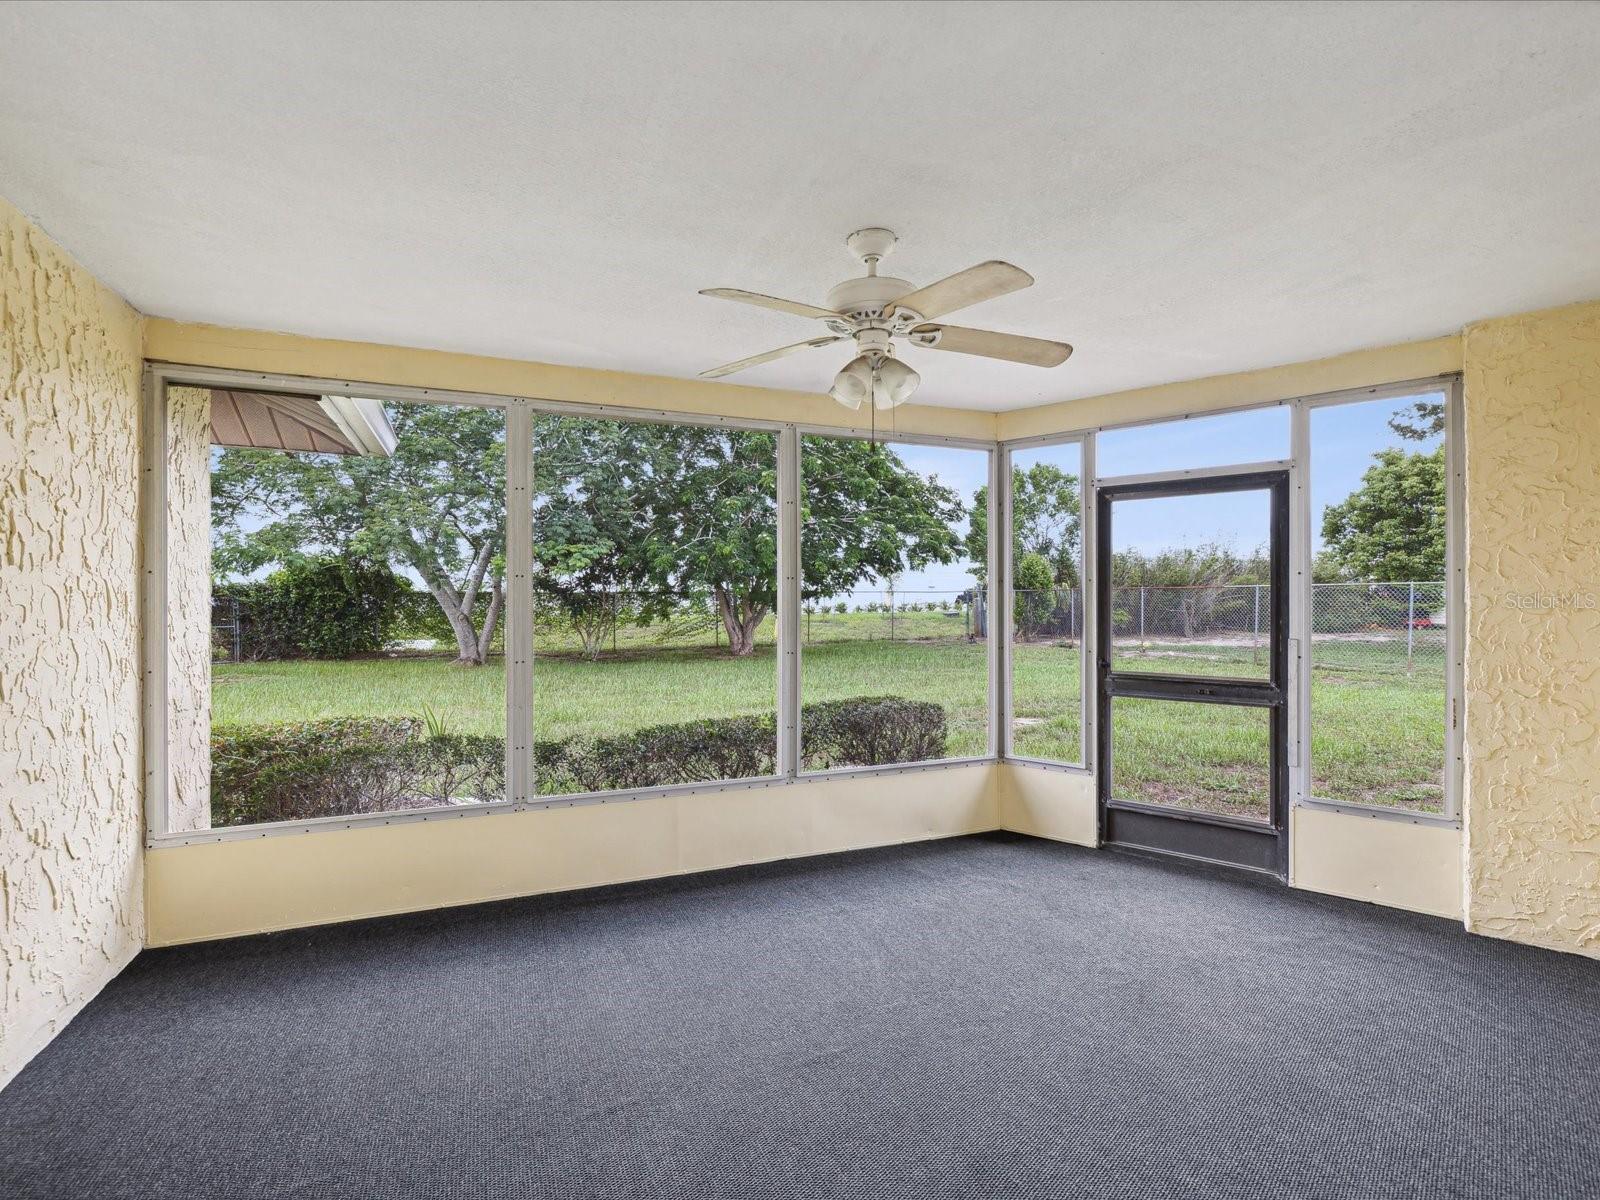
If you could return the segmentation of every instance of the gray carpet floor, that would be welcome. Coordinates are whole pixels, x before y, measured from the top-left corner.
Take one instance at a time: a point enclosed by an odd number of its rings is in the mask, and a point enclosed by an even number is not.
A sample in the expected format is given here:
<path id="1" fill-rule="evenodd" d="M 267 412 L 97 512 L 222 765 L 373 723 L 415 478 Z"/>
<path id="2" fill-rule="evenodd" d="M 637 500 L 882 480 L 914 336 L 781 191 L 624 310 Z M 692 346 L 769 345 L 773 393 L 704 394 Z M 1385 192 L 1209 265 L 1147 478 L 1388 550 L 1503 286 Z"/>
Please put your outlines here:
<path id="1" fill-rule="evenodd" d="M 992 835 L 144 954 L 0 1095 L 0 1197 L 552 1197 L 1540 1197 L 1600 1197 L 1600 964 L 1469 936 L 1451 923 L 1302 893 L 1215 870 Z"/>

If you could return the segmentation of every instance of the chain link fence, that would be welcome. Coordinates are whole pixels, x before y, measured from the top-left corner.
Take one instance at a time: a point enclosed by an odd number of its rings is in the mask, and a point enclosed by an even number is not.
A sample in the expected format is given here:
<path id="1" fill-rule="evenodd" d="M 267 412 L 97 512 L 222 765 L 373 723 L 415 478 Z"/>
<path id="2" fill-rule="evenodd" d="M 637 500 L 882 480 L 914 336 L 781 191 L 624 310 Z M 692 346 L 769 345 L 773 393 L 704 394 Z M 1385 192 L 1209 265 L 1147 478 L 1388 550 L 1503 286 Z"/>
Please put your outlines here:
<path id="1" fill-rule="evenodd" d="M 235 596 L 214 596 L 211 603 L 211 631 L 212 659 L 216 662 L 245 662 L 245 630 L 240 601 Z"/>
<path id="2" fill-rule="evenodd" d="M 896 590 L 884 588 L 854 590 L 802 603 L 801 637 L 804 645 L 841 641 L 969 641 L 982 639 L 986 634 L 987 612 L 984 589 L 980 586 L 963 590 Z"/>
<path id="3" fill-rule="evenodd" d="M 1446 633 L 1446 587 L 1444 581 L 1409 581 L 1405 582 L 1313 584 L 1312 617 L 1312 670 L 1341 670 L 1377 673 L 1437 676 L 1441 683 L 1445 675 Z"/>
<path id="4" fill-rule="evenodd" d="M 1445 585 L 1441 580 L 1373 583 L 1318 583 L 1311 588 L 1312 662 L 1313 670 L 1443 675 L 1445 652 Z M 1112 593 L 1113 638 L 1119 654 L 1167 656 L 1189 652 L 1261 662 L 1270 626 L 1271 588 L 1261 583 L 1189 587 L 1118 587 Z M 536 597 L 536 631 L 544 649 L 589 651 L 657 646 L 720 647 L 728 638 L 714 600 L 704 596 L 606 592 L 583 604 L 561 603 L 549 595 Z M 802 603 L 802 639 L 807 645 L 841 640 L 886 641 L 977 640 L 987 635 L 988 610 L 983 587 L 962 590 L 859 590 Z M 1084 637 L 1084 598 L 1080 588 L 1018 590 L 1013 594 L 1015 639 L 1025 643 L 1078 643 Z M 222 663 L 274 657 L 281 632 L 252 619 L 235 596 L 215 596 L 211 612 L 213 659 Z M 454 652 L 448 627 L 430 597 L 421 593 L 394 633 L 391 650 Z M 755 629 L 755 642 L 771 644 L 775 620 L 769 611 Z"/>
<path id="5" fill-rule="evenodd" d="M 725 648 L 729 645 L 728 627 L 714 597 L 697 594 L 627 591 L 604 591 L 582 596 L 535 593 L 535 641 L 539 653 L 579 653 L 591 656 L 628 650 Z M 961 590 L 856 590 L 802 603 L 801 636 L 806 645 L 845 641 L 975 641 L 985 637 L 988 615 L 982 586 Z M 296 657 L 290 634 L 234 595 L 213 597 L 211 616 L 213 662 L 234 663 Z M 402 598 L 398 614 L 389 619 L 385 652 L 405 654 L 455 653 L 454 634 L 431 595 L 421 591 Z M 760 613 L 733 614 L 755 622 L 749 633 L 755 645 L 772 645 L 776 637 L 776 615 L 765 605 Z"/>
<path id="6" fill-rule="evenodd" d="M 728 628 L 713 596 L 665 591 L 610 590 L 584 594 L 561 594 L 539 590 L 535 591 L 535 653 L 580 653 L 592 658 L 606 652 L 728 648 Z M 769 611 L 743 614 L 755 623 L 748 632 L 752 645 L 772 644 L 774 622 Z"/>
<path id="7" fill-rule="evenodd" d="M 1445 584 L 1441 581 L 1317 583 L 1311 587 L 1312 665 L 1316 669 L 1415 674 L 1421 672 L 1443 674 L 1445 649 Z M 1212 657 L 1262 662 L 1270 630 L 1271 587 L 1265 584 L 1168 587 L 1117 587 L 1112 590 L 1112 636 L 1119 655 L 1167 656 L 1202 651 Z M 1077 642 L 1084 634 L 1084 598 L 1079 588 L 1020 590 L 1014 593 L 1014 630 L 1018 642 Z"/>

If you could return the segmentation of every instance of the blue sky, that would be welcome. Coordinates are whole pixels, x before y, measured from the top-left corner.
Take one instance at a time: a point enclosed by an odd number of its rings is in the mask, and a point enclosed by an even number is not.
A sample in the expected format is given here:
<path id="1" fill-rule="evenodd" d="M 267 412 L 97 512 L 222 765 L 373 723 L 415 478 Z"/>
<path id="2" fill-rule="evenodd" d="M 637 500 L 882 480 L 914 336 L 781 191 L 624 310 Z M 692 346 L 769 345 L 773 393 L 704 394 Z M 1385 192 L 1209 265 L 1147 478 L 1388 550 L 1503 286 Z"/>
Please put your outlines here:
<path id="1" fill-rule="evenodd" d="M 1107 431 L 1097 436 L 1098 471 L 1102 477 L 1285 459 L 1289 456 L 1289 407 L 1279 407 Z M 1312 469 L 1311 480 L 1313 554 L 1321 548 L 1321 517 L 1324 507 L 1342 500 L 1356 488 L 1378 449 L 1395 446 L 1411 451 L 1431 451 L 1439 445 L 1437 437 L 1424 442 L 1405 441 L 1388 428 L 1388 420 L 1421 398 L 1442 399 L 1437 392 L 1414 396 L 1315 408 L 1311 416 Z M 1260 493 L 1241 493 L 1171 501 L 1152 501 L 1119 507 L 1115 533 L 1118 548 L 1135 548 L 1148 552 L 1217 540 L 1245 553 L 1266 541 L 1266 506 Z M 966 503 L 987 478 L 986 454 L 978 451 L 897 443 L 892 446 L 910 468 L 956 488 Z M 952 595 L 971 586 L 971 563 L 964 560 L 906 573 L 897 582 L 898 592 L 929 591 Z M 1075 473 L 1079 464 L 1075 445 L 1017 450 L 1013 461 L 1021 468 L 1044 459 Z M 881 598 L 881 585 L 866 584 L 858 600 Z"/>

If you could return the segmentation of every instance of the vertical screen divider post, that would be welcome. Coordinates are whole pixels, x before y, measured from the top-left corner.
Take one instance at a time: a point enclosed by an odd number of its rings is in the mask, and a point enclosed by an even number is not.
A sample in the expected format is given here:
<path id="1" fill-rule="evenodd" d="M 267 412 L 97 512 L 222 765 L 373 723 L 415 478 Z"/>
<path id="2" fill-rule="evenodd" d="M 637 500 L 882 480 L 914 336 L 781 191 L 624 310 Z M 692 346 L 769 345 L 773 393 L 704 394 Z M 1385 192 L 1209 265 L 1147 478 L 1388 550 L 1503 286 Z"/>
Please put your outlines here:
<path id="1" fill-rule="evenodd" d="M 1084 767 L 1092 772 L 1097 770 L 1098 693 L 1095 660 L 1100 635 L 1098 607 L 1096 603 L 1098 566 L 1095 551 L 1097 512 L 1097 486 L 1095 433 L 1089 431 L 1081 442 L 1079 491 L 1080 513 L 1080 594 L 1082 605 L 1082 630 L 1079 649 L 1081 760 Z"/>
<path id="2" fill-rule="evenodd" d="M 532 488 L 533 412 L 525 399 L 510 402 L 506 410 L 507 491 L 506 496 L 506 556 L 508 588 L 505 636 L 507 684 L 507 799 L 517 803 L 526 803 L 535 798 L 533 707 L 533 608 L 532 585 L 533 536 Z"/>
<path id="3" fill-rule="evenodd" d="M 987 580 L 988 658 L 989 756 L 999 759 L 1011 753 L 1010 691 L 1012 586 L 1011 524 L 1012 520 L 1010 450 L 1004 447 L 997 447 L 989 452 L 987 528 L 988 532 L 986 575 Z"/>
<path id="4" fill-rule="evenodd" d="M 801 767 L 801 615 L 802 599 L 801 558 L 801 475 L 800 436 L 796 425 L 787 424 L 779 432 L 777 446 L 778 535 L 777 568 L 779 576 L 777 626 L 779 639 L 777 681 L 777 771 L 785 779 L 795 779 Z"/>

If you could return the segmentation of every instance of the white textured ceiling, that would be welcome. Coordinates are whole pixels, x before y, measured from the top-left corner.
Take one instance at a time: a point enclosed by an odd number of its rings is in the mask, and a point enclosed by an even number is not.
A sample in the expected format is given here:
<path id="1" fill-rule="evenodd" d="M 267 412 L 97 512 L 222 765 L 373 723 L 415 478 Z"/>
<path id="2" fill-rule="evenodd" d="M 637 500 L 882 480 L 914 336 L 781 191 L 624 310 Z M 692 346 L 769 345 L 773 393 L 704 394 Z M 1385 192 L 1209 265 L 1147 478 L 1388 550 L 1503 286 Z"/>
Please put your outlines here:
<path id="1" fill-rule="evenodd" d="M 1449 332 L 1477 318 L 1600 295 L 1600 4 L 602 4 L 494 6 L 436 5 L 0 5 L 0 190 L 143 311 L 174 318 L 681 376 L 821 332 L 805 320 L 696 296 L 702 286 L 735 286 L 820 303 L 830 285 L 855 272 L 841 238 L 866 223 L 896 228 L 902 243 L 884 270 L 922 283 L 991 256 L 1012 260 L 1037 276 L 1037 286 L 952 317 L 964 324 L 1068 339 L 1078 352 L 1050 371 L 921 350 L 906 356 L 925 376 L 919 402 L 1001 409 L 1280 363 Z M 743 373 L 735 381 L 821 391 L 847 354 L 836 345 Z"/>

